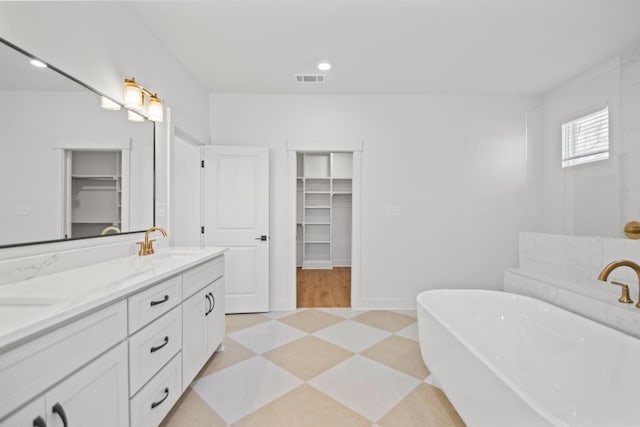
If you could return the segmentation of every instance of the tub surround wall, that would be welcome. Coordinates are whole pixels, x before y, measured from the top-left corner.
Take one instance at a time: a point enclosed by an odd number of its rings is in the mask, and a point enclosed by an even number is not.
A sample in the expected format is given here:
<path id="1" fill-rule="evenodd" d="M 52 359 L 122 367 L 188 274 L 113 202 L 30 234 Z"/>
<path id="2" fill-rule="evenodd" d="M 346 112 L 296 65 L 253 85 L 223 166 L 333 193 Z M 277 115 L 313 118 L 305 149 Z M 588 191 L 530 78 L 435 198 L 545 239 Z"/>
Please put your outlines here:
<path id="1" fill-rule="evenodd" d="M 605 265 L 614 260 L 623 259 L 640 262 L 640 241 L 613 238 L 572 236 L 525 232 L 521 232 L 519 242 L 519 267 L 506 270 L 504 274 L 504 291 L 535 297 L 619 330 L 640 338 L 640 309 L 633 304 L 623 304 L 616 301 L 620 296 L 620 288 L 597 280 L 597 276 Z M 610 275 L 609 280 L 616 280 L 629 284 L 632 300 L 638 302 L 638 278 L 630 268 L 619 268 Z"/>
<path id="2" fill-rule="evenodd" d="M 558 88 L 542 95 L 540 105 L 527 111 L 528 203 L 529 229 L 547 233 L 624 237 L 623 226 L 628 221 L 637 219 L 640 208 L 640 87 L 640 54 L 630 53 L 611 59 L 574 77 Z M 561 168 L 561 125 L 568 121 L 603 108 L 609 106 L 610 122 L 610 156 L 608 160 L 567 168 Z"/>

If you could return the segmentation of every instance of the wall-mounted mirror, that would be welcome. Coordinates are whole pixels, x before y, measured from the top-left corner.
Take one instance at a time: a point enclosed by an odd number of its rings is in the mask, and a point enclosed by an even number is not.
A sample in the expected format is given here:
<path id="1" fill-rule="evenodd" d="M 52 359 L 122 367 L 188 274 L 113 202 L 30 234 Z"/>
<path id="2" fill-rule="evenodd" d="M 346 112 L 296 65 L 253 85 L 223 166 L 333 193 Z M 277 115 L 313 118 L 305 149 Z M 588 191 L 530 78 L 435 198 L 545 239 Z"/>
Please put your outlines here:
<path id="1" fill-rule="evenodd" d="M 154 224 L 154 124 L 140 117 L 140 123 L 127 120 L 127 109 L 111 110 L 104 108 L 102 94 L 51 65 L 32 61 L 33 56 L 7 41 L 0 38 L 0 175 L 0 248 L 43 242 L 74 239 L 141 231 Z M 119 108 L 118 103 L 106 102 L 106 107 Z"/>

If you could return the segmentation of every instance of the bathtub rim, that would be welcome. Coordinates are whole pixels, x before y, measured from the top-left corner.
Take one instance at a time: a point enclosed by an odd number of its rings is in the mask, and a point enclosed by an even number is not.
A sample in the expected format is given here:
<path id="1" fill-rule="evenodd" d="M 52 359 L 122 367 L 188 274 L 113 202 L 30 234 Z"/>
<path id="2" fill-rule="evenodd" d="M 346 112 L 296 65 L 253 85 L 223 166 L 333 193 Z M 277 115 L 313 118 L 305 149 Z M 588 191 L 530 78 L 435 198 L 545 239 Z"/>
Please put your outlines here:
<path id="1" fill-rule="evenodd" d="M 570 315 L 576 316 L 592 324 L 597 328 L 604 328 L 610 333 L 619 334 L 621 338 L 626 340 L 631 339 L 637 342 L 637 338 L 618 330 L 602 324 L 598 322 L 552 304 L 546 301 L 532 297 L 498 290 L 472 289 L 435 289 L 421 292 L 416 298 L 418 310 L 424 310 L 432 317 L 449 333 L 457 340 L 463 344 L 465 348 L 473 354 L 493 374 L 506 385 L 522 400 L 534 410 L 543 418 L 554 426 L 568 427 L 571 425 L 554 415 L 527 393 L 522 390 L 513 380 L 494 364 L 466 339 L 461 337 L 462 334 L 453 328 L 436 313 L 429 309 L 424 301 L 428 296 L 428 294 L 449 294 L 474 293 L 491 294 L 510 297 L 514 299 L 530 300 L 538 304 L 562 311 Z M 446 385 L 442 384 L 444 390 Z M 420 330 L 418 339 L 420 339 Z"/>

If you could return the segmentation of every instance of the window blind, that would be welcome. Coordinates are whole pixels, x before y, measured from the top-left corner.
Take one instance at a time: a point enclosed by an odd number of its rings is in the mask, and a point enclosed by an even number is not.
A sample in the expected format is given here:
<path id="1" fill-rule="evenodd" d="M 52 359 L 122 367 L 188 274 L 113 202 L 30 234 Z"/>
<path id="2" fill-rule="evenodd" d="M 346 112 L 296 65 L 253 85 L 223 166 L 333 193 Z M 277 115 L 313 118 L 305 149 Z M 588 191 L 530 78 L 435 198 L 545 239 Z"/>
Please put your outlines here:
<path id="1" fill-rule="evenodd" d="M 562 124 L 562 168 L 608 159 L 609 157 L 609 115 L 608 106 L 603 109 L 592 113 L 571 121 Z"/>

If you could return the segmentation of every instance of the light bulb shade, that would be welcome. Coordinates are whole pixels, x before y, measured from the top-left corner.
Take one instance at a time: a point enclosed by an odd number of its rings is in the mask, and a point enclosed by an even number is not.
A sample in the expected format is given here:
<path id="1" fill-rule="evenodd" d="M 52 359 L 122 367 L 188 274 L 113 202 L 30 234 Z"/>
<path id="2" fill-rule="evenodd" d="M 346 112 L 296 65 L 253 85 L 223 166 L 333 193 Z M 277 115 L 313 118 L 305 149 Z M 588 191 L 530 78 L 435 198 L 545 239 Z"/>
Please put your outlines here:
<path id="1" fill-rule="evenodd" d="M 101 96 L 101 107 L 104 109 L 108 110 L 119 111 L 121 108 L 120 104 L 119 104 L 104 96 Z"/>
<path id="2" fill-rule="evenodd" d="M 37 59 L 34 58 L 30 60 L 30 64 L 38 68 L 47 68 L 47 65 L 43 62 Z"/>
<path id="3" fill-rule="evenodd" d="M 142 89 L 135 81 L 135 79 L 124 79 L 124 102 L 126 107 L 131 108 L 137 109 L 141 109 L 143 105 L 143 93 Z"/>
<path id="4" fill-rule="evenodd" d="M 133 111 L 129 110 L 127 112 L 127 116 L 128 120 L 135 122 L 142 122 L 144 121 L 144 117 L 141 115 Z"/>
<path id="5" fill-rule="evenodd" d="M 149 120 L 156 122 L 163 122 L 163 101 L 155 94 L 149 97 L 148 103 L 147 114 Z"/>

